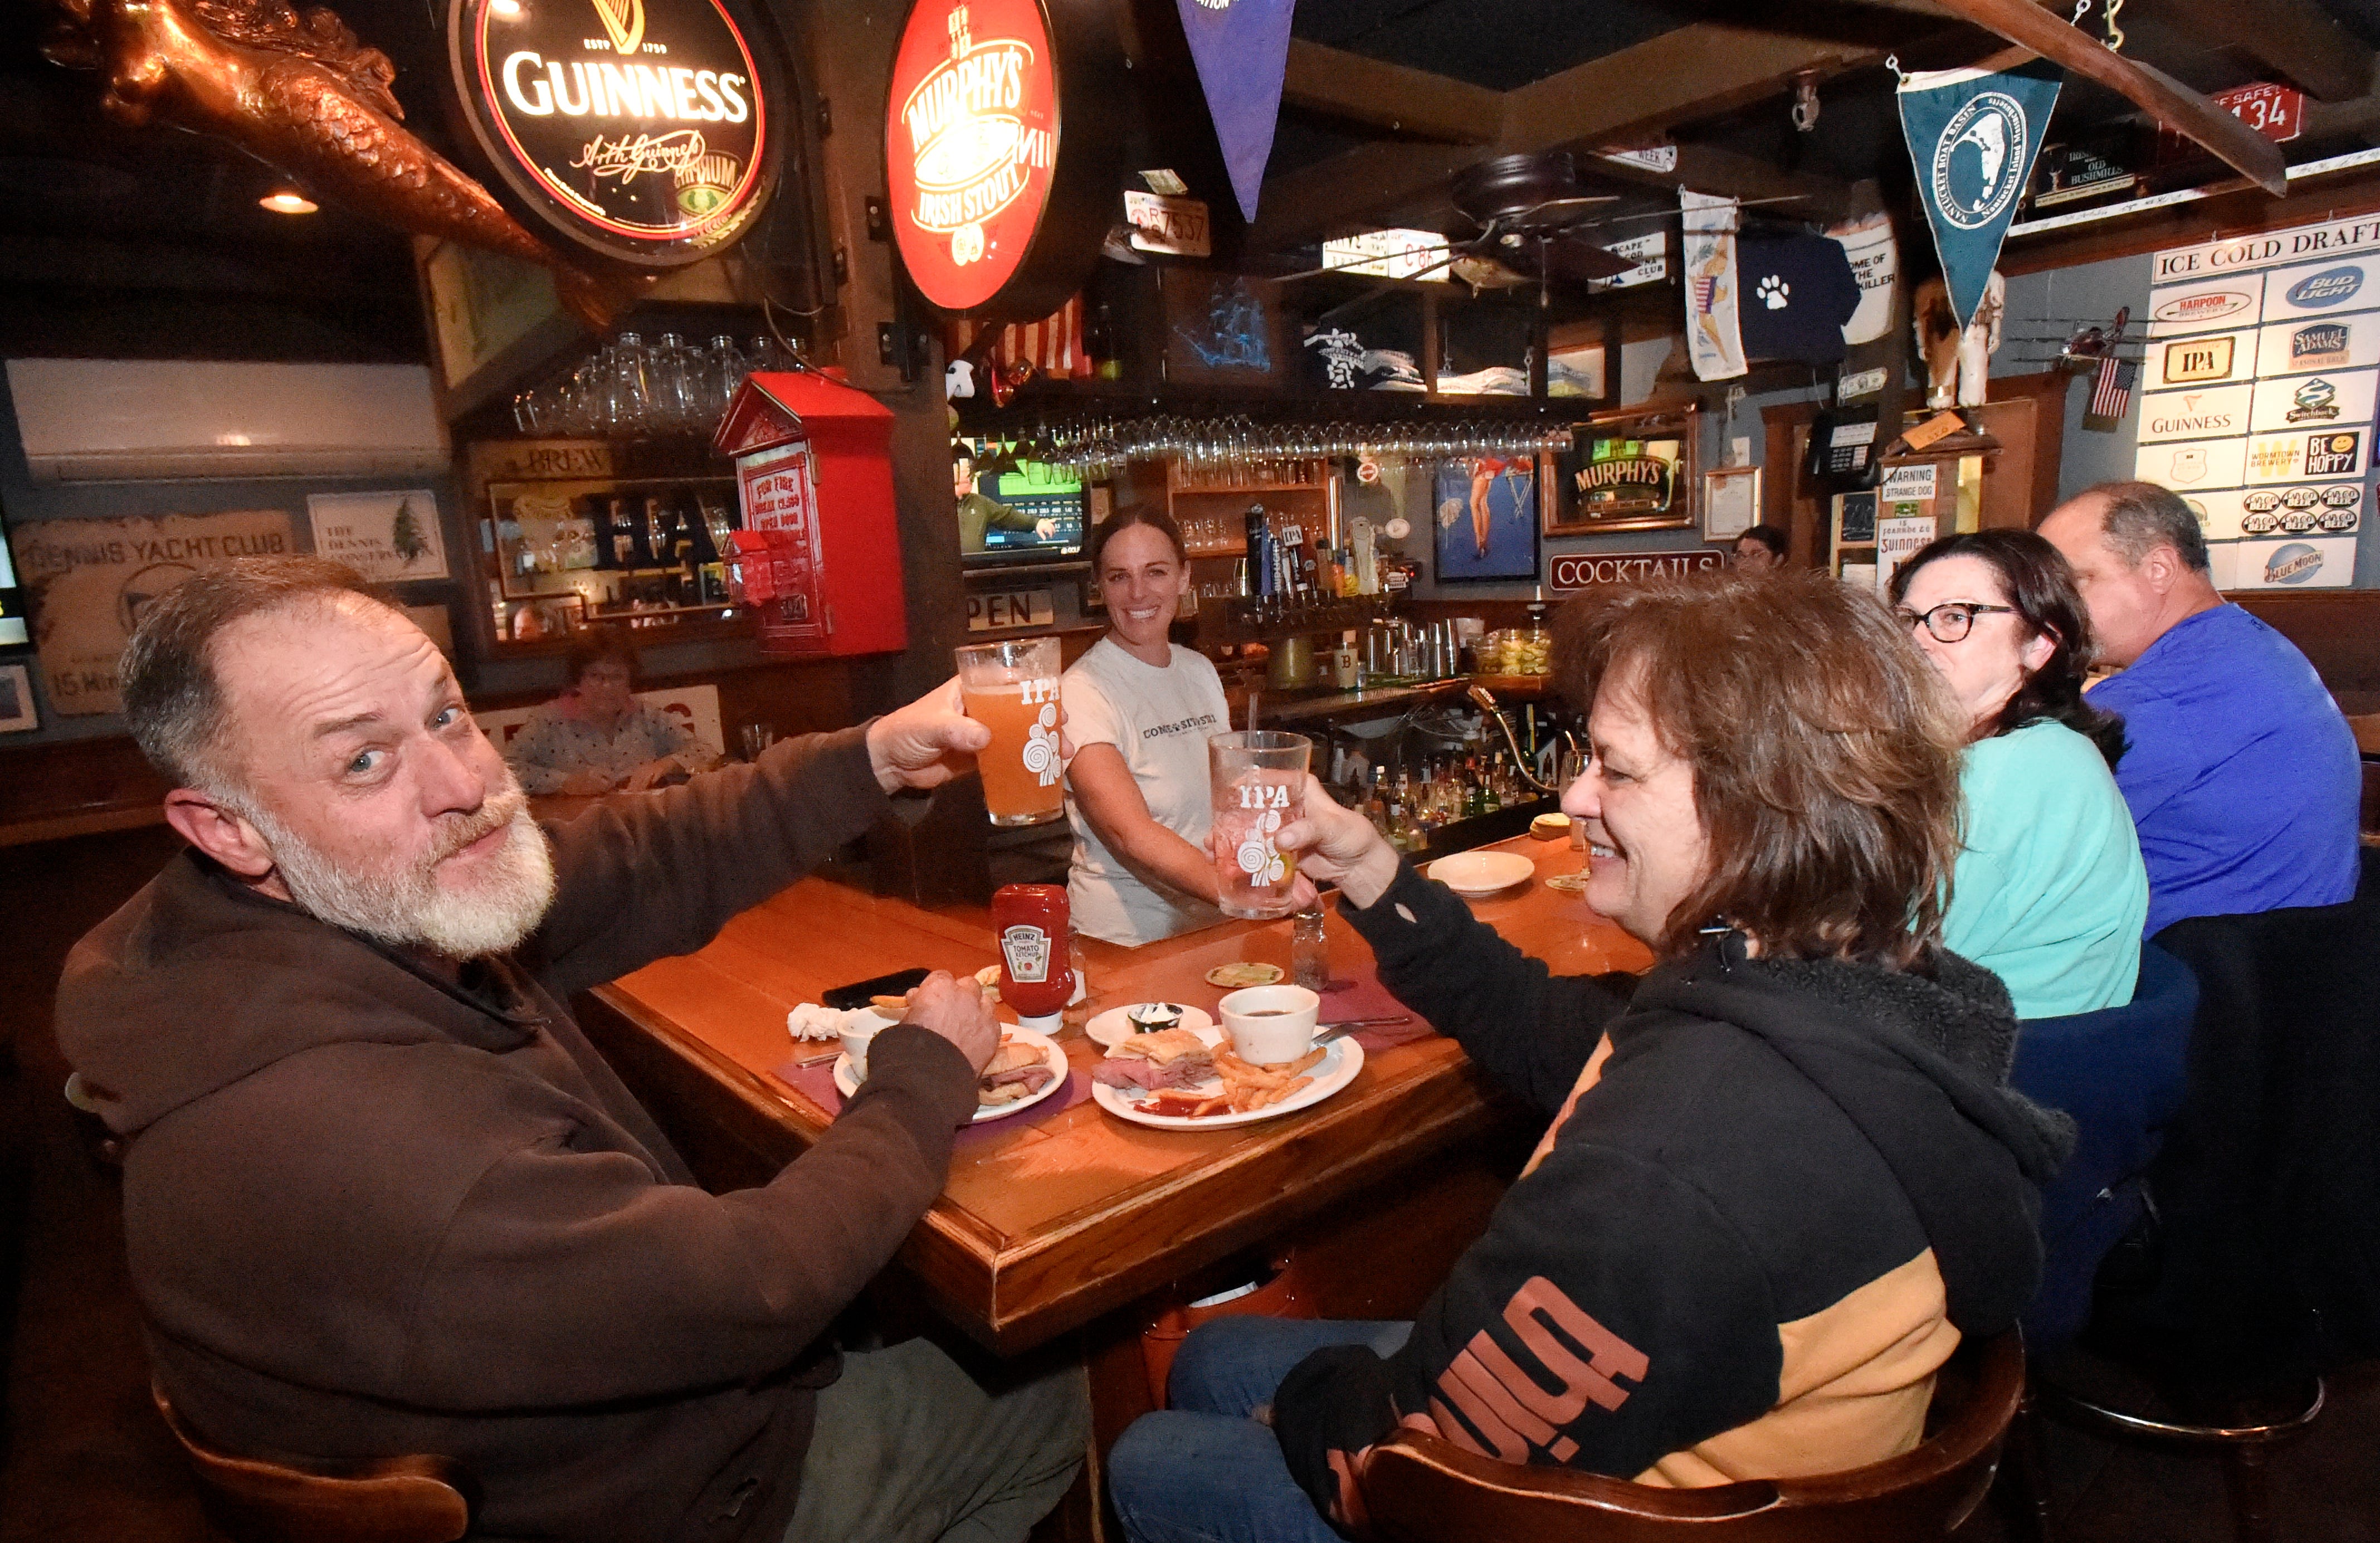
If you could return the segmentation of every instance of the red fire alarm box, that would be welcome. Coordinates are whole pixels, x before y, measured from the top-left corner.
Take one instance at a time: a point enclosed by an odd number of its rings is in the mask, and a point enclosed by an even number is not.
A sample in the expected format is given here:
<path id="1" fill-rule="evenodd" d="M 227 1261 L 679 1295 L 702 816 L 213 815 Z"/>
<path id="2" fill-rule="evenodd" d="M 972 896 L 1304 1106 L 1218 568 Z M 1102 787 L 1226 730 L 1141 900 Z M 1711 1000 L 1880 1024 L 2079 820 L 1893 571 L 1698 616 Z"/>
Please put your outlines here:
<path id="1" fill-rule="evenodd" d="M 874 398 L 814 371 L 753 373 L 742 385 L 724 416 L 713 443 L 736 462 L 744 529 L 735 533 L 735 564 L 746 600 L 759 614 L 763 651 L 793 656 L 843 656 L 897 651 L 906 648 L 905 593 L 889 449 L 893 415 Z"/>

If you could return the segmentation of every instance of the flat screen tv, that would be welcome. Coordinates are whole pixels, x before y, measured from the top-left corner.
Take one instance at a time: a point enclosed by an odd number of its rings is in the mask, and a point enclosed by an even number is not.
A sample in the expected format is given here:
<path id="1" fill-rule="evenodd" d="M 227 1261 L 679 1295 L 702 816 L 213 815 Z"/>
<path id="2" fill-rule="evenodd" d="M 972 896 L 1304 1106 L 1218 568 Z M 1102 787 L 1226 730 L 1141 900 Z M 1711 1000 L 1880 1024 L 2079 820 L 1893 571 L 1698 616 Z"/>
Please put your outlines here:
<path id="1" fill-rule="evenodd" d="M 1088 522 L 1086 489 L 1073 471 L 1019 457 L 1015 443 L 964 438 L 953 445 L 954 513 L 964 564 L 970 568 L 1064 561 L 1079 559 Z"/>

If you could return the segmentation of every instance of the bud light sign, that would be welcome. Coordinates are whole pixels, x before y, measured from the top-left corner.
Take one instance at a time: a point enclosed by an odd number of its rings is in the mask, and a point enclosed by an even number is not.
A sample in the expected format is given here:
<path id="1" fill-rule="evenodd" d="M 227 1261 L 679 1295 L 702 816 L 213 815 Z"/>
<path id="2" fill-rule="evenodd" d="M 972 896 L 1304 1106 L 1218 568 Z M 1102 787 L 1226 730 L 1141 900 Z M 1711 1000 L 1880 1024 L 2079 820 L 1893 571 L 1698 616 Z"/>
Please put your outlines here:
<path id="1" fill-rule="evenodd" d="M 2285 293 L 2288 303 L 2301 308 L 2325 308 L 2344 303 L 2354 297 L 2362 287 L 2364 276 L 2361 267 L 2342 266 L 2315 274 L 2300 281 Z"/>

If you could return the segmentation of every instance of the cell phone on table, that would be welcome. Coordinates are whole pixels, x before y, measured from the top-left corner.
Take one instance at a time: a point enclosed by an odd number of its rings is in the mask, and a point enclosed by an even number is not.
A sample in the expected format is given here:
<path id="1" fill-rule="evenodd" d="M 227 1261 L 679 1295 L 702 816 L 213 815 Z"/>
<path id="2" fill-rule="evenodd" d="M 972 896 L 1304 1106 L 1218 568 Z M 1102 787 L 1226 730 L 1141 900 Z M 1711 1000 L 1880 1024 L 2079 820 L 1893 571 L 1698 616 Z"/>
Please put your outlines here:
<path id="1" fill-rule="evenodd" d="M 820 1000 L 823 1006 L 839 1010 L 868 1007 L 876 995 L 901 996 L 922 984 L 930 972 L 927 967 L 915 967 L 830 990 L 822 993 Z"/>

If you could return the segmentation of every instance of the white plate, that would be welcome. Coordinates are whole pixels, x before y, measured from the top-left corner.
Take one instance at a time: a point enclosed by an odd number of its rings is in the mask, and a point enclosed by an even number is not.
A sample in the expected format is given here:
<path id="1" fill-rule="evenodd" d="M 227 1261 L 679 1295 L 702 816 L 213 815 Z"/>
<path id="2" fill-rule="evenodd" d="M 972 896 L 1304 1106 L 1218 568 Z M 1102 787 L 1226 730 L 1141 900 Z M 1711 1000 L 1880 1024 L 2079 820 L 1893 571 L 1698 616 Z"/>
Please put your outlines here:
<path id="1" fill-rule="evenodd" d="M 1102 1046 L 1111 1048 L 1136 1034 L 1128 1018 L 1129 1012 L 1151 1003 L 1135 1003 L 1103 1012 L 1092 1017 L 1086 1026 L 1087 1036 Z M 1173 1002 L 1182 1012 L 1181 1027 L 1196 1031 L 1214 1027 L 1214 1021 L 1210 1015 L 1197 1007 L 1183 1002 Z"/>
<path id="2" fill-rule="evenodd" d="M 1480 896 L 1500 893 L 1533 877 L 1536 866 L 1531 857 L 1519 853 L 1483 850 L 1452 855 L 1431 863 L 1427 869 L 1428 877 L 1464 895 Z"/>
<path id="3" fill-rule="evenodd" d="M 1140 1112 L 1135 1089 L 1120 1089 L 1092 1081 L 1092 1097 L 1102 1108 L 1126 1121 L 1156 1128 L 1174 1130 L 1208 1130 L 1239 1126 L 1294 1112 L 1330 1098 L 1351 1083 L 1364 1063 L 1364 1048 L 1349 1034 L 1325 1045 L 1326 1056 L 1308 1075 L 1315 1079 L 1310 1085 L 1284 1100 L 1257 1110 L 1196 1118 L 1160 1116 Z M 1223 1032 L 1209 1026 L 1197 1031 L 1210 1048 L 1223 1041 Z M 1224 1087 L 1219 1075 L 1201 1087 L 1218 1094 Z"/>
<path id="4" fill-rule="evenodd" d="M 981 1123 L 1009 1117 L 1045 1100 L 1065 1086 L 1069 1071 L 1065 1053 L 1056 1041 L 1038 1031 L 1004 1024 L 1001 1026 L 1003 1036 L 1041 1047 L 1045 1064 L 1055 1074 L 1040 1091 L 1007 1104 L 993 1106 L 978 1106 L 969 1124 Z M 853 1075 L 848 1053 L 838 1056 L 833 1067 L 833 1082 L 845 1100 L 856 1095 L 858 1085 Z"/>

